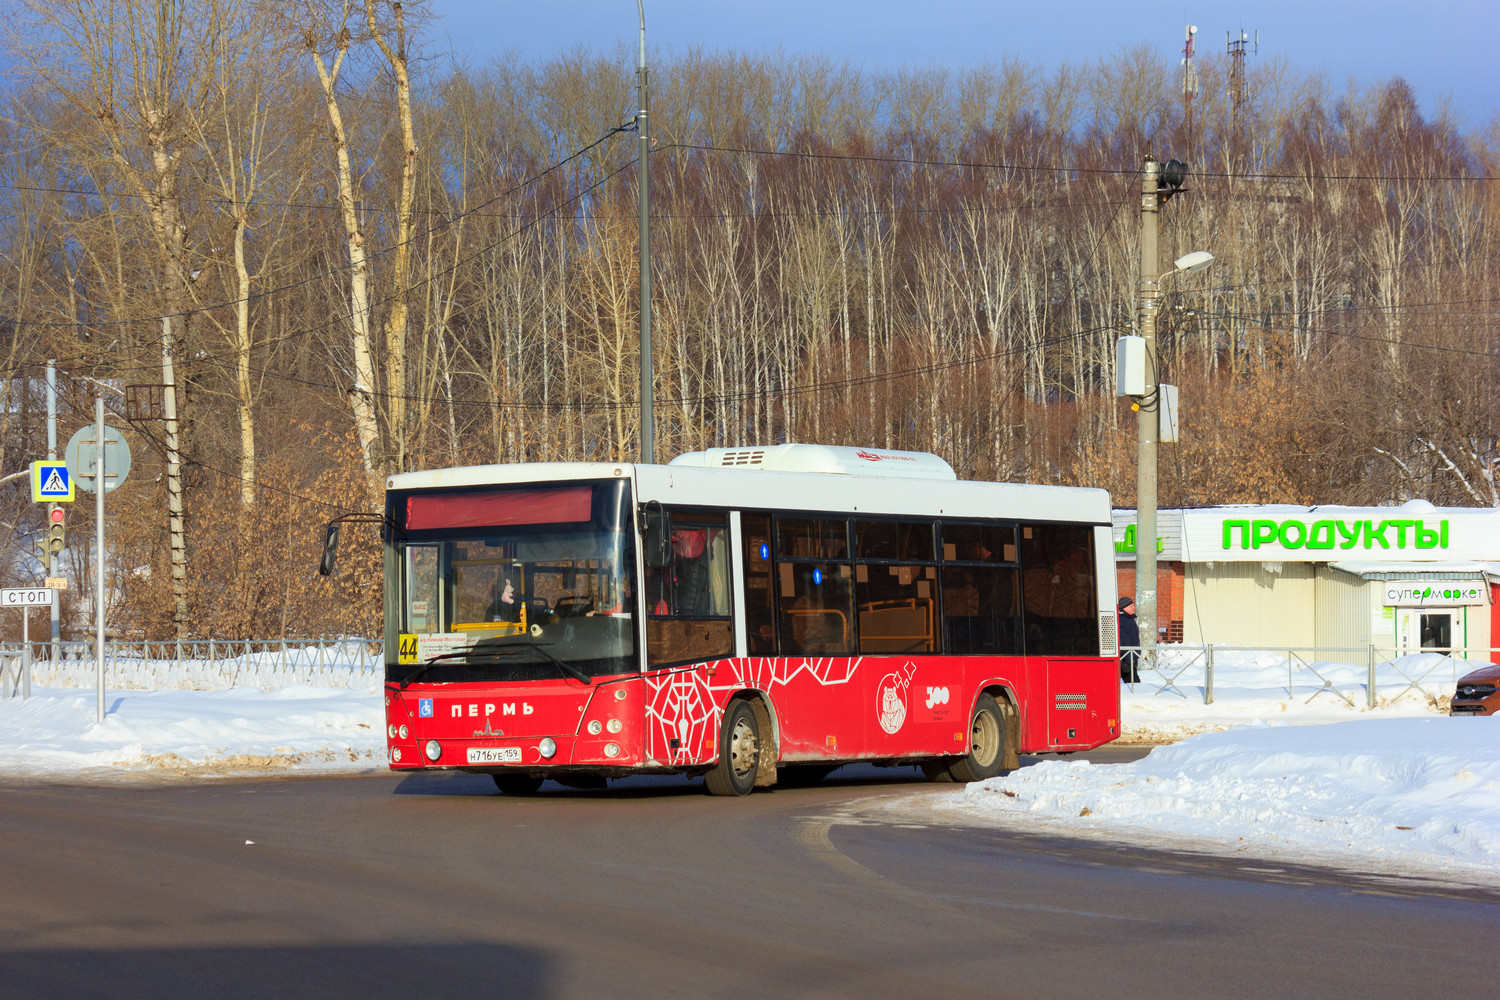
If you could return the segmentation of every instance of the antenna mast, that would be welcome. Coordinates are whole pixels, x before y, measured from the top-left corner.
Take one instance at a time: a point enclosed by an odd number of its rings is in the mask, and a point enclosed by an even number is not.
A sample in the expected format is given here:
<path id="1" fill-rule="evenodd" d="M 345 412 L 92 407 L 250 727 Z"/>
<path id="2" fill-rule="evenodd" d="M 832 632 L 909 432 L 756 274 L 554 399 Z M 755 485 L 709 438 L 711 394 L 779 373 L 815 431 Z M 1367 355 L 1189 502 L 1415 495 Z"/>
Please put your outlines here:
<path id="1" fill-rule="evenodd" d="M 1247 49 L 1258 53 L 1258 28 L 1254 34 L 1253 49 L 1249 33 L 1241 29 L 1237 40 L 1231 32 L 1226 32 L 1227 50 L 1231 60 L 1230 71 L 1230 88 L 1232 104 L 1231 140 L 1234 166 L 1243 164 L 1247 148 L 1247 141 L 1245 59 Z"/>
<path id="2" fill-rule="evenodd" d="M 1185 29 L 1185 43 L 1182 62 L 1182 90 L 1184 109 L 1184 124 L 1186 144 L 1186 157 L 1189 163 L 1194 162 L 1193 122 L 1193 102 L 1199 91 L 1199 79 L 1194 58 L 1194 38 L 1198 27 L 1188 24 Z"/>

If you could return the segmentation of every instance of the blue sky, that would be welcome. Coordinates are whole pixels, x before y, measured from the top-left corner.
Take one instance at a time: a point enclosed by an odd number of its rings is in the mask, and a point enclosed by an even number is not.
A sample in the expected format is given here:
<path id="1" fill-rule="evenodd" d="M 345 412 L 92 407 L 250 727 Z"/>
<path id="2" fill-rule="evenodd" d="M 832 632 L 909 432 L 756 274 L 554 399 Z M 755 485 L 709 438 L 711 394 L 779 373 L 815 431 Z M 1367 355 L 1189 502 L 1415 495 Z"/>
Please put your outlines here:
<path id="1" fill-rule="evenodd" d="M 1426 4 L 1409 0 L 1266 0 L 1151 6 L 1117 0 L 1055 3 L 993 0 L 761 0 L 736 4 L 719 0 L 644 0 L 648 47 L 662 53 L 697 45 L 709 50 L 811 52 L 876 69 L 940 64 L 956 68 L 1014 56 L 1050 69 L 1065 61 L 1084 63 L 1146 42 L 1175 64 L 1180 54 L 1185 23 L 1198 25 L 1198 54 L 1224 53 L 1227 31 L 1260 32 L 1259 59 L 1284 55 L 1295 70 L 1323 72 L 1336 93 L 1351 79 L 1364 84 L 1403 75 L 1416 91 L 1424 110 L 1431 113 L 1440 97 L 1449 97 L 1466 126 L 1480 127 L 1500 111 L 1500 73 L 1494 48 L 1500 41 L 1500 3 L 1495 0 L 1443 0 Z M 431 34 L 434 43 L 480 64 L 511 48 L 528 60 L 581 47 L 613 52 L 620 44 L 635 52 L 639 35 L 639 17 L 635 0 L 432 0 L 440 22 Z"/>

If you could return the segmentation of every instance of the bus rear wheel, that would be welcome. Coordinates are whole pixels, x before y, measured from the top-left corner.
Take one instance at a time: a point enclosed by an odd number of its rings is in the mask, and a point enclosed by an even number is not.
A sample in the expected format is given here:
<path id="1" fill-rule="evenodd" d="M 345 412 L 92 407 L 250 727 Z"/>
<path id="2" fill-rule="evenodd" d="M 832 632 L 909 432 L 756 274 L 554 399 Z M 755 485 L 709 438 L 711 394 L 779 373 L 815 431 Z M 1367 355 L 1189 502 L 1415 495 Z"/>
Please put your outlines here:
<path id="1" fill-rule="evenodd" d="M 522 774 L 506 774 L 494 773 L 492 777 L 499 791 L 504 794 L 511 795 L 528 795 L 535 794 L 540 788 L 543 782 L 543 778 Z"/>
<path id="2" fill-rule="evenodd" d="M 964 783 L 978 781 L 997 776 L 1001 772 L 1005 748 L 1005 729 L 1002 715 L 997 702 L 990 694 L 980 694 L 971 722 L 968 753 L 948 765 L 947 772 L 955 782 Z"/>
<path id="3" fill-rule="evenodd" d="M 754 711 L 747 702 L 740 700 L 731 703 L 725 714 L 720 741 L 718 764 L 705 775 L 705 786 L 709 794 L 720 796 L 741 796 L 749 794 L 753 788 L 759 764 L 760 744 L 757 720 Z"/>

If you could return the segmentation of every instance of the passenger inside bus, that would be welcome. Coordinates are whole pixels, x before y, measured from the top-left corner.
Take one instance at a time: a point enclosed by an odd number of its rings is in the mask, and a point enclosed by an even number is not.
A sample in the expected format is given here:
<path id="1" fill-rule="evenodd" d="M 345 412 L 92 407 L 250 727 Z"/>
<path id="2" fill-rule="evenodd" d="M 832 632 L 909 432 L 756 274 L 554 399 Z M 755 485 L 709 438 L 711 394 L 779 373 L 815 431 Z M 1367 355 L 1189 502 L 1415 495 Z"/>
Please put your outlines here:
<path id="1" fill-rule="evenodd" d="M 652 573 L 650 595 L 654 614 L 658 616 L 721 616 L 729 613 L 728 553 L 723 531 L 709 528 L 674 528 L 671 533 L 672 558 L 669 564 Z"/>

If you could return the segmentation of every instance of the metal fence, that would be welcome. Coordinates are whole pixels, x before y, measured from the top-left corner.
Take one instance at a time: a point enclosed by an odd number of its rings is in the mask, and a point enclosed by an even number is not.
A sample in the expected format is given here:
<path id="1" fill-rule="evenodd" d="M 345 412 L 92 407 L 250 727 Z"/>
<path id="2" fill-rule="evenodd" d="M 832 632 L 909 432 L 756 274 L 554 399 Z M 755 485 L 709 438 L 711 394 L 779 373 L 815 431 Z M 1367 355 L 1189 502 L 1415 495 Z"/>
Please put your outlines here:
<path id="1" fill-rule="evenodd" d="M 1147 649 L 1124 647 L 1140 654 L 1138 683 L 1128 685 L 1129 691 L 1214 703 L 1216 672 L 1232 669 L 1241 688 L 1249 670 L 1258 689 L 1276 688 L 1307 704 L 1324 695 L 1366 709 L 1412 696 L 1435 701 L 1451 695 L 1457 679 L 1500 650 L 1446 649 L 1413 654 L 1377 647 L 1259 647 L 1170 644 Z M 278 688 L 296 684 L 331 687 L 365 685 L 384 676 L 383 642 L 357 638 L 315 640 L 213 640 L 105 643 L 106 686 L 126 690 L 187 689 L 214 690 L 238 687 Z M 29 682 L 47 686 L 86 687 L 96 684 L 96 646 L 89 642 L 61 642 L 56 659 L 49 641 L 30 642 L 30 676 L 21 642 L 0 644 L 0 697 L 26 693 Z M 1244 660 L 1261 658 L 1248 668 Z"/>
<path id="2" fill-rule="evenodd" d="M 128 690 L 184 689 L 212 690 L 240 687 L 278 688 L 296 684 L 335 687 L 366 684 L 384 676 L 383 642 L 343 637 L 331 639 L 239 640 L 205 640 L 153 642 L 105 642 L 104 661 L 107 687 Z M 11 697 L 26 693 L 30 684 L 63 687 L 87 687 L 96 683 L 97 657 L 94 642 L 62 642 L 55 655 L 50 641 L 26 643 L 0 643 L 0 696 Z"/>
<path id="3" fill-rule="evenodd" d="M 1195 691 L 1205 704 L 1213 704 L 1217 666 L 1222 670 L 1227 657 L 1239 660 L 1232 667 L 1243 685 L 1246 670 L 1262 675 L 1278 672 L 1276 687 L 1307 704 L 1324 695 L 1341 700 L 1353 708 L 1374 708 L 1383 701 L 1389 705 L 1411 695 L 1435 702 L 1451 695 L 1459 677 L 1497 658 L 1500 649 L 1452 648 L 1430 649 L 1415 653 L 1373 646 L 1345 647 L 1251 647 L 1210 644 L 1199 645 L 1173 644 L 1152 648 L 1122 647 L 1122 651 L 1139 653 L 1137 672 L 1141 681 L 1127 686 L 1133 692 L 1141 688 L 1151 695 L 1190 698 Z M 1270 661 L 1247 666 L 1244 661 L 1260 655 Z"/>

